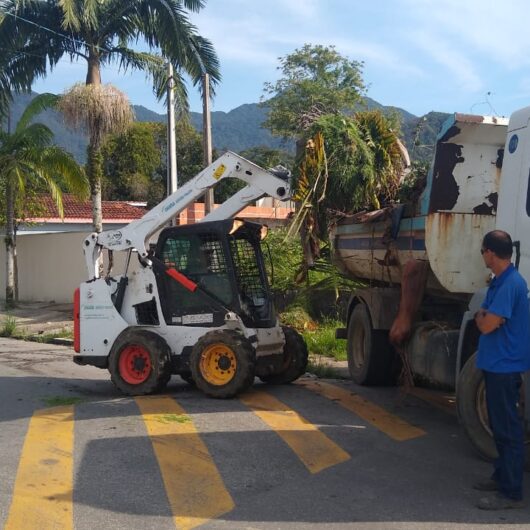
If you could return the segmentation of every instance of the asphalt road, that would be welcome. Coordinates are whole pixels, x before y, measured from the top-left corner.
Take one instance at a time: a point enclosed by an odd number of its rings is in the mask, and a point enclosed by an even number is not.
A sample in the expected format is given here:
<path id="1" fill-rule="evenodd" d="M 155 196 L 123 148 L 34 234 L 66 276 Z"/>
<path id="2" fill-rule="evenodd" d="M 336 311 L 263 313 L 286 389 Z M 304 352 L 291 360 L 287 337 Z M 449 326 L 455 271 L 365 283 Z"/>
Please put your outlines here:
<path id="1" fill-rule="evenodd" d="M 480 494 L 469 485 L 489 474 L 489 465 L 478 459 L 460 432 L 454 415 L 395 388 L 361 388 L 348 381 L 304 379 L 298 384 L 276 387 L 256 383 L 252 391 L 236 399 L 224 401 L 208 399 L 175 376 L 164 395 L 137 399 L 122 396 L 114 389 L 105 371 L 73 365 L 69 348 L 0 338 L 0 525 L 7 530 L 58 529 L 154 529 L 195 528 L 243 529 L 502 528 L 529 528 L 530 509 L 488 513 L 473 507 Z"/>

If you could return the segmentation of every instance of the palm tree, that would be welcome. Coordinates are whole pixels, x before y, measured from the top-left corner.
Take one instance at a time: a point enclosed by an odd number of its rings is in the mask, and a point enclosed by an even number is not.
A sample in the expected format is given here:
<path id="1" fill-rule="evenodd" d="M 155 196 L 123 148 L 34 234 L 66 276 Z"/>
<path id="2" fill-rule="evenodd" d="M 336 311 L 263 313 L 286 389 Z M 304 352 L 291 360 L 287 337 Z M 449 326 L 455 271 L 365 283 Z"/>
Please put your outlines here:
<path id="1" fill-rule="evenodd" d="M 22 209 L 27 192 L 34 188 L 43 187 L 47 189 L 56 203 L 60 216 L 63 217 L 62 192 L 62 185 L 79 196 L 88 195 L 88 184 L 83 170 L 69 154 L 52 144 L 53 134 L 49 128 L 40 123 L 32 123 L 35 116 L 45 109 L 56 104 L 58 97 L 50 94 L 43 94 L 33 99 L 23 113 L 13 132 L 0 130 L 0 177 L 6 191 L 6 209 L 5 214 L 6 232 L 5 236 L 6 252 L 6 306 L 13 307 L 15 299 L 15 225 L 16 211 Z"/>
<path id="2" fill-rule="evenodd" d="M 89 177 L 92 200 L 93 222 L 93 230 L 100 233 L 102 229 L 101 183 L 103 174 L 103 159 L 101 151 L 104 140 L 112 133 L 119 134 L 125 132 L 132 123 L 134 115 L 126 95 L 111 85 L 89 85 L 77 84 L 62 95 L 57 108 L 63 114 L 66 124 L 72 128 L 88 133 L 89 140 L 86 171 Z"/>
<path id="3" fill-rule="evenodd" d="M 165 71 L 166 59 L 173 64 L 175 91 L 182 107 L 187 109 L 187 95 L 183 75 L 188 74 L 196 85 L 207 72 L 214 82 L 220 80 L 218 60 L 211 43 L 197 33 L 197 29 L 190 23 L 186 11 L 198 12 L 205 6 L 204 0 L 0 0 L 0 47 L 3 56 L 0 60 L 0 105 L 5 97 L 5 90 L 28 91 L 37 77 L 44 77 L 65 54 L 72 60 L 84 60 L 87 64 L 86 85 L 101 85 L 101 69 L 105 64 L 116 63 L 124 70 L 133 69 L 146 71 L 152 78 L 155 92 L 160 98 L 163 94 L 167 83 Z M 101 211 L 101 189 L 98 172 L 91 173 L 92 165 L 89 160 L 88 169 L 94 211 Z M 129 45 L 142 39 L 148 44 L 149 52 L 134 51 Z M 97 157 L 97 146 L 89 145 L 89 153 Z M 101 220 L 94 219 L 95 228 L 101 229 Z"/>

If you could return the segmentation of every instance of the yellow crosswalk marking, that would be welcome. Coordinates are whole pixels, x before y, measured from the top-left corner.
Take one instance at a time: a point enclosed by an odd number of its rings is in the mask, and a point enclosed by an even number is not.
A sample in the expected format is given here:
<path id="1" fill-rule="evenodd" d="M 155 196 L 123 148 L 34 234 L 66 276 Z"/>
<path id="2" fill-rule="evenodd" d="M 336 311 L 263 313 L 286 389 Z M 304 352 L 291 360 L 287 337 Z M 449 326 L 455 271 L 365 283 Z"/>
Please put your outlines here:
<path id="1" fill-rule="evenodd" d="M 174 399 L 165 396 L 136 398 L 136 402 L 141 412 L 157 458 L 169 502 L 177 528 L 191 529 L 232 510 L 234 506 L 233 500 L 228 492 L 207 448 L 201 439 L 191 419 Z"/>
<path id="2" fill-rule="evenodd" d="M 297 384 L 334 401 L 343 407 L 351 411 L 396 441 L 404 441 L 416 438 L 427 434 L 423 430 L 408 423 L 404 420 L 390 413 L 377 405 L 358 395 L 354 394 L 350 391 L 335 385 L 318 381 L 298 380 Z"/>
<path id="3" fill-rule="evenodd" d="M 239 397 L 242 402 L 251 409 L 259 418 L 273 429 L 292 449 L 311 473 L 316 473 L 339 463 L 349 460 L 350 456 L 312 424 L 292 410 L 286 405 L 269 394 L 262 391 L 252 391 Z"/>
<path id="4" fill-rule="evenodd" d="M 11 506 L 4 530 L 64 530 L 73 528 L 72 490 L 73 486 L 73 441 L 74 437 L 73 406 L 64 406 L 36 411 L 30 421 L 18 468 Z"/>

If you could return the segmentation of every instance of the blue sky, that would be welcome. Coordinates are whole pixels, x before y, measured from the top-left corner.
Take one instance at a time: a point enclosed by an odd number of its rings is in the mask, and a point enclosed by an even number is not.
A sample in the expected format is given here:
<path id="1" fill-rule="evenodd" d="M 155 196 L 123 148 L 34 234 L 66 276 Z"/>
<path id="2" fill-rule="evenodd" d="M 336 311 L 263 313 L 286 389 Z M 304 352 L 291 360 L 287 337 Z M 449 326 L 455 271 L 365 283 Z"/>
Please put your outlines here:
<path id="1" fill-rule="evenodd" d="M 228 111 L 242 104 L 258 102 L 263 93 L 263 84 L 278 79 L 278 59 L 307 43 L 335 46 L 342 55 L 364 62 L 364 78 L 369 87 L 368 95 L 383 104 L 397 106 L 419 116 L 431 111 L 508 115 L 515 110 L 530 104 L 530 31 L 527 26 L 530 10 L 525 0 L 395 0 L 391 1 L 327 0 L 210 0 L 200 13 L 190 16 L 200 33 L 212 41 L 220 58 L 222 78 L 211 110 Z M 127 93 L 132 102 L 163 113 L 163 106 L 153 98 L 150 82 L 140 73 L 124 75 L 113 67 L 103 71 L 103 81 L 114 84 Z M 85 63 L 72 64 L 64 58 L 54 72 L 34 85 L 34 90 L 60 92 L 75 82 L 85 80 Z M 189 85 L 191 110 L 200 111 L 201 106 L 197 91 Z"/>

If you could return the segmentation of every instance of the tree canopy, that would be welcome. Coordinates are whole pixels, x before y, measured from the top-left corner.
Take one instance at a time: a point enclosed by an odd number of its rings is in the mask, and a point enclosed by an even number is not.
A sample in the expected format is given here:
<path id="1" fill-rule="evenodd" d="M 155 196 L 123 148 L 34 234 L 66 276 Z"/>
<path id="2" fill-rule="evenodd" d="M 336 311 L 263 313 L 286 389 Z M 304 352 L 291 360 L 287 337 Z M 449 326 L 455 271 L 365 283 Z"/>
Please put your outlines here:
<path id="1" fill-rule="evenodd" d="M 101 84 L 101 67 L 107 64 L 116 64 L 123 70 L 143 70 L 152 77 L 155 92 L 160 96 L 164 95 L 167 79 L 165 64 L 169 60 L 173 65 L 177 94 L 182 105 L 186 105 L 187 96 L 184 75 L 189 75 L 195 84 L 199 82 L 203 73 L 208 72 L 214 83 L 220 79 L 218 59 L 210 41 L 199 35 L 195 26 L 190 21 L 187 12 L 199 12 L 205 5 L 205 0 L 177 0 L 169 2 L 160 2 L 156 0 L 50 0 L 46 1 L 0 0 L 0 46 L 2 50 L 0 86 L 4 94 L 12 89 L 16 92 L 30 90 L 35 79 L 46 76 L 65 55 L 73 60 L 81 59 L 87 62 L 86 84 Z M 140 40 L 145 41 L 149 51 L 136 51 L 131 46 Z"/>
<path id="2" fill-rule="evenodd" d="M 298 138 L 303 130 L 318 116 L 352 110 L 358 105 L 365 90 L 362 74 L 363 63 L 346 58 L 336 51 L 335 46 L 327 46 L 307 44 L 292 53 L 280 58 L 279 68 L 283 76 L 274 83 L 265 83 L 264 92 L 270 99 L 263 98 L 263 103 L 270 108 L 268 117 L 264 124 L 273 134 L 285 137 Z"/>
<path id="3" fill-rule="evenodd" d="M 157 204 L 166 196 L 167 150 L 167 125 L 162 123 L 136 122 L 124 133 L 111 135 L 102 147 L 103 183 L 103 197 L 107 200 L 132 200 L 147 201 L 149 207 Z M 202 137 L 186 119 L 179 119 L 175 126 L 178 187 L 182 185 L 192 178 L 202 170 L 203 166 Z"/>
<path id="4" fill-rule="evenodd" d="M 51 94 L 42 94 L 32 100 L 25 110 L 13 131 L 0 131 L 0 186 L 5 192 L 5 220 L 6 232 L 5 236 L 6 252 L 6 305 L 13 306 L 15 295 L 15 262 L 16 250 L 15 231 L 16 219 L 24 216 L 28 198 L 34 198 L 37 191 L 47 190 L 56 203 L 59 215 L 63 216 L 62 193 L 63 188 L 73 192 L 80 196 L 86 196 L 88 192 L 88 184 L 83 170 L 75 161 L 72 156 L 53 144 L 53 132 L 46 126 L 33 120 L 45 108 L 56 105 L 57 97 Z"/>

